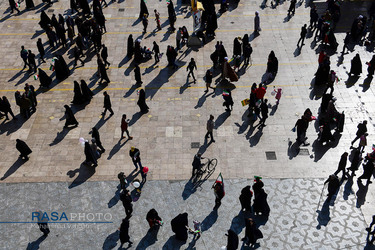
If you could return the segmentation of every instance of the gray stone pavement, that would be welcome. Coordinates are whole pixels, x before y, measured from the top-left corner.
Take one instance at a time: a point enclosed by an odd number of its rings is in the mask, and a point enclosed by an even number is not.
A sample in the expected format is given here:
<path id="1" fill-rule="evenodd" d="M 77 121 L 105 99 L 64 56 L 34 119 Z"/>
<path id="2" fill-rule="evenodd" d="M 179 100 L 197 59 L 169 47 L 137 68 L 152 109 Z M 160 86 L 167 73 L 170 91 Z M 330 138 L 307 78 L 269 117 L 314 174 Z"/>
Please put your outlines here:
<path id="1" fill-rule="evenodd" d="M 89 138 L 89 129 L 98 126 L 106 152 L 101 158 L 94 173 L 80 177 L 87 181 L 115 181 L 120 170 L 129 173 L 134 169 L 128 154 L 131 145 L 141 149 L 142 163 L 150 168 L 149 180 L 175 181 L 189 179 L 191 172 L 191 162 L 198 149 L 190 147 L 192 142 L 198 142 L 202 145 L 199 149 L 205 156 L 218 159 L 217 171 L 222 172 L 226 179 L 243 179 L 258 175 L 268 178 L 289 178 L 292 183 L 294 178 L 304 178 L 308 181 L 325 178 L 335 171 L 341 154 L 349 149 L 350 141 L 354 138 L 357 124 L 365 119 L 369 121 L 368 153 L 374 140 L 374 88 L 364 74 L 353 85 L 347 84 L 350 61 L 356 53 L 360 53 L 363 63 L 369 61 L 373 53 L 360 46 L 340 60 L 338 53 L 331 56 L 331 65 L 341 79 L 335 88 L 334 94 L 337 99 L 337 109 L 346 113 L 345 129 L 337 143 L 331 147 L 319 147 L 313 143 L 317 136 L 314 126 L 310 126 L 307 135 L 312 146 L 306 147 L 308 155 L 298 155 L 288 145 L 289 141 L 294 141 L 295 135 L 291 130 L 299 116 L 309 107 L 316 116 L 320 103 L 320 97 L 315 97 L 311 86 L 317 66 L 319 47 L 309 36 L 300 54 L 296 48 L 301 26 L 309 21 L 309 10 L 304 3 L 297 8 L 295 16 L 289 21 L 285 19 L 289 3 L 285 3 L 275 9 L 259 9 L 260 1 L 241 1 L 238 7 L 222 15 L 218 20 L 219 28 L 213 41 L 196 51 L 184 47 L 180 53 L 178 64 L 181 68 L 175 72 L 166 68 L 166 60 L 164 55 L 158 67 L 154 67 L 152 60 L 140 65 L 150 112 L 139 118 L 134 76 L 131 61 L 125 60 L 127 35 L 141 36 L 142 24 L 136 22 L 139 9 L 139 1 L 126 0 L 126 2 L 114 3 L 104 10 L 107 20 L 107 33 L 102 38 L 108 49 L 111 67 L 108 73 L 112 82 L 106 89 L 111 98 L 115 115 L 108 119 L 100 119 L 103 101 L 102 89 L 97 87 L 95 75 L 96 69 L 96 60 L 86 60 L 85 67 L 74 70 L 69 78 L 60 83 L 56 82 L 51 90 L 38 95 L 38 110 L 28 121 L 0 121 L 0 174 L 3 183 L 38 182 L 69 182 L 71 173 L 85 173 L 82 164 L 84 157 L 83 150 L 78 141 L 80 137 Z M 47 36 L 39 32 L 40 1 L 37 0 L 38 10 L 26 12 L 19 16 L 10 16 L 4 12 L 0 25 L 0 94 L 8 97 L 16 114 L 19 112 L 14 100 L 14 91 L 23 89 L 25 82 L 37 87 L 39 83 L 21 69 L 23 64 L 19 54 L 21 44 L 37 54 L 36 41 L 40 36 L 47 45 Z M 213 95 L 205 96 L 203 76 L 211 66 L 209 55 L 213 52 L 216 41 L 222 41 L 231 56 L 234 37 L 252 33 L 255 10 L 260 11 L 262 32 L 260 36 L 251 41 L 254 51 L 252 55 L 252 66 L 241 72 L 241 77 L 232 93 L 236 104 L 230 117 L 224 113 L 220 88 Z M 248 97 L 252 82 L 260 82 L 266 69 L 267 55 L 273 49 L 279 60 L 279 72 L 274 82 L 268 87 L 283 87 L 283 95 L 279 106 L 267 120 L 267 127 L 260 131 L 250 125 L 246 117 L 246 110 L 239 102 Z M 96 94 L 92 101 L 84 108 L 73 108 L 80 123 L 79 128 L 63 131 L 63 104 L 69 104 L 73 97 L 73 80 L 85 79 Z M 167 32 L 167 9 L 164 1 L 149 1 L 147 5 L 150 12 L 157 7 L 162 17 L 163 30 L 156 33 L 147 33 L 142 41 L 145 46 L 151 47 L 154 40 L 158 42 L 163 53 L 169 44 L 175 45 L 175 35 Z M 342 51 L 343 32 L 350 28 L 352 18 L 359 13 L 364 14 L 369 1 L 352 3 L 344 2 L 342 6 L 343 14 L 338 26 L 337 40 L 340 44 L 337 51 Z M 33 150 L 30 160 L 25 163 L 17 159 L 19 153 L 14 150 L 16 138 L 24 139 Z M 206 147 L 203 140 L 206 122 L 210 113 L 215 116 L 216 128 L 214 132 L 216 143 Z M 371 221 L 375 199 L 375 191 L 372 183 L 367 191 L 366 201 L 361 210 L 367 223 Z M 188 10 L 179 1 L 175 4 L 178 16 L 176 27 L 186 25 L 191 31 L 192 21 Z M 120 142 L 120 119 L 125 112 L 131 120 L 130 132 L 135 140 Z M 186 84 L 186 64 L 193 56 L 198 63 L 197 84 Z M 68 2 L 59 0 L 51 8 L 55 14 L 62 13 L 67 14 Z M 55 199 L 68 202 L 74 189 L 64 190 Z M 24 202 L 38 204 L 39 197 L 22 196 L 24 200 L 15 198 L 14 202 Z M 116 229 L 117 225 L 109 230 L 103 230 L 100 246 L 108 235 Z M 277 160 L 267 160 L 265 151 L 275 151 Z M 156 27 L 152 13 L 149 20 L 149 32 Z M 72 66 L 72 55 L 66 52 L 63 57 Z M 6 0 L 0 3 L 0 9 L 5 12 L 8 5 Z M 105 182 L 95 182 L 77 187 L 82 189 L 86 185 L 106 185 Z M 269 90 L 266 96 L 274 106 L 275 100 Z M 320 13 L 324 10 L 324 3 L 318 1 L 317 5 Z M 24 244 L 37 239 L 39 232 L 35 232 L 35 238 L 24 240 Z M 25 191 L 31 185 L 43 184 L 19 184 Z M 97 200 L 89 201 L 85 206 L 94 207 Z M 49 63 L 41 65 L 50 74 Z M 285 239 L 289 233 L 275 234 Z M 210 214 L 210 205 L 202 216 Z M 143 237 L 146 231 L 144 227 L 142 233 L 134 234 Z M 234 217 L 235 213 L 228 217 L 227 223 Z M 224 224 L 222 233 L 229 225 Z M 57 191 L 50 186 L 51 193 Z M 219 77 L 216 71 L 214 81 Z M 324 234 L 318 237 L 332 237 Z M 262 247 L 269 243 L 261 242 Z M 77 240 L 82 236 L 74 235 Z M 167 234 L 165 242 L 171 234 Z M 59 183 L 49 185 L 64 185 Z"/>
<path id="2" fill-rule="evenodd" d="M 0 203 L 1 212 L 0 221 L 32 221 L 31 212 L 38 209 L 49 214 L 54 211 L 61 214 L 65 212 L 70 221 L 70 213 L 84 214 L 81 222 L 93 220 L 92 214 L 103 213 L 102 219 L 96 216 L 94 221 L 108 221 L 112 224 L 48 224 L 52 233 L 44 240 L 38 239 L 42 234 L 35 224 L 1 224 L 0 249 L 56 249 L 118 249 L 119 243 L 117 230 L 125 213 L 118 195 L 117 182 L 111 181 L 89 182 L 70 188 L 70 183 L 61 182 L 53 183 L 1 184 Z M 227 180 L 223 177 L 226 194 L 222 201 L 222 205 L 216 212 L 212 210 L 215 198 L 211 187 L 213 180 L 203 182 L 202 189 L 192 190 L 190 181 L 146 181 L 138 200 L 134 202 L 133 215 L 130 219 L 130 235 L 134 245 L 129 249 L 218 249 L 226 244 L 225 232 L 230 228 L 239 234 L 240 239 L 245 235 L 244 217 L 254 216 L 249 213 L 239 213 L 241 207 L 238 199 L 241 189 L 248 184 L 252 185 L 253 180 L 237 179 Z M 349 194 L 348 182 L 344 181 L 333 203 L 325 202 L 327 190 L 323 188 L 324 179 L 263 179 L 271 211 L 268 221 L 255 216 L 264 238 L 258 241 L 260 249 L 363 249 L 366 244 L 366 224 L 360 209 L 356 208 L 357 198 L 354 194 Z M 191 234 L 185 244 L 174 239 L 170 224 L 171 219 L 183 212 L 189 213 L 189 226 L 193 227 L 193 219 L 202 222 L 202 236 L 195 243 Z M 157 242 L 152 233 L 147 232 L 149 227 L 145 217 L 150 208 L 156 208 L 164 222 L 157 235 Z M 134 196 L 133 188 L 129 188 Z M 212 175 L 217 176 L 218 171 Z"/>

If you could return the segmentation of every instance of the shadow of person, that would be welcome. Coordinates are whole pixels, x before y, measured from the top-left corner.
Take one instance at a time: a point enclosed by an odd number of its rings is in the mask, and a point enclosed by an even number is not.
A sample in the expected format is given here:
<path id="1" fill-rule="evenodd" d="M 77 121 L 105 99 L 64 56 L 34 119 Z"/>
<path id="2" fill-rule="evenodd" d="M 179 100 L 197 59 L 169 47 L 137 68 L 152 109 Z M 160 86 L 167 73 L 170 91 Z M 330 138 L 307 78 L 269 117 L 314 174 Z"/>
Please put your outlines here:
<path id="1" fill-rule="evenodd" d="M 126 98 L 130 96 L 140 85 L 136 84 L 133 84 L 129 90 L 127 91 L 123 97 Z"/>
<path id="2" fill-rule="evenodd" d="M 43 235 L 41 236 L 36 240 L 32 242 L 29 242 L 27 246 L 26 250 L 35 250 L 39 249 L 40 245 L 47 237 L 48 236 Z"/>
<path id="3" fill-rule="evenodd" d="M 187 77 L 185 84 L 180 87 L 179 94 L 183 94 L 184 91 L 190 87 L 192 87 L 189 85 L 193 82 L 189 81 L 189 77 Z"/>
<path id="4" fill-rule="evenodd" d="M 136 112 L 138 113 L 133 114 L 133 115 L 131 119 L 128 124 L 130 126 L 132 126 L 134 124 L 142 117 L 143 113 L 140 111 Z"/>
<path id="5" fill-rule="evenodd" d="M 241 233 L 243 229 L 246 225 L 245 224 L 245 213 L 241 210 L 238 214 L 238 215 L 233 218 L 231 224 L 230 229 L 234 231 L 237 235 Z"/>
<path id="6" fill-rule="evenodd" d="M 350 75 L 349 76 L 346 82 L 345 83 L 346 87 L 349 88 L 351 87 L 358 81 L 359 77 L 360 76 Z"/>
<path id="7" fill-rule="evenodd" d="M 107 236 L 103 244 L 102 250 L 108 250 L 113 249 L 117 246 L 117 242 L 119 239 L 119 230 L 116 230 L 116 231 Z"/>
<path id="8" fill-rule="evenodd" d="M 293 159 L 295 157 L 299 154 L 300 150 L 300 143 L 297 141 L 294 142 L 290 141 L 288 143 L 288 152 L 289 160 Z"/>
<path id="9" fill-rule="evenodd" d="M 8 82 L 12 82 L 19 77 L 22 73 L 27 74 L 27 73 L 28 72 L 23 70 L 26 68 L 22 69 L 9 79 Z M 17 83 L 13 86 L 15 86 L 19 85 L 19 83 Z"/>
<path id="10" fill-rule="evenodd" d="M 301 53 L 302 45 L 301 47 L 297 46 L 297 47 L 294 52 L 294 54 L 293 52 L 294 57 L 298 57 Z"/>
<path id="11" fill-rule="evenodd" d="M 353 181 L 353 175 L 354 174 L 350 175 L 344 187 L 343 196 L 344 200 L 348 200 L 349 195 L 354 194 L 353 189 L 352 191 Z"/>
<path id="12" fill-rule="evenodd" d="M 0 180 L 4 180 L 11 175 L 17 171 L 17 170 L 27 161 L 23 160 L 20 156 L 12 165 L 4 174 L 3 177 L 0 178 Z"/>
<path id="13" fill-rule="evenodd" d="M 317 139 L 313 142 L 312 146 L 312 150 L 314 153 L 314 162 L 318 162 L 330 148 L 329 144 L 323 145 Z"/>
<path id="14" fill-rule="evenodd" d="M 182 193 L 182 196 L 183 200 L 187 200 L 190 196 L 191 195 L 194 193 L 195 193 L 196 189 L 194 187 L 194 183 L 192 181 L 192 176 L 186 184 L 185 183 L 184 189 Z"/>
<path id="15" fill-rule="evenodd" d="M 258 130 L 250 139 L 250 147 L 254 147 L 255 146 L 259 143 L 260 139 L 263 134 L 263 126 L 259 126 L 258 129 Z"/>
<path id="16" fill-rule="evenodd" d="M 271 111 L 269 115 L 272 116 L 275 114 L 278 108 L 278 104 L 274 104 L 276 105 L 273 105 Z"/>
<path id="17" fill-rule="evenodd" d="M 235 124 L 238 128 L 239 129 L 237 133 L 238 134 L 243 134 L 252 123 L 247 116 L 249 111 L 248 110 L 248 109 L 243 113 L 242 118 L 243 123 L 240 126 L 240 124 L 236 122 Z"/>
<path id="18" fill-rule="evenodd" d="M 362 91 L 362 92 L 366 92 L 370 87 L 370 85 L 372 81 L 373 77 L 371 76 L 369 76 L 365 79 L 364 80 L 363 84 L 358 85 L 361 86 L 363 88 Z"/>
<path id="19" fill-rule="evenodd" d="M 217 118 L 214 123 L 214 129 L 218 129 L 226 120 L 230 115 L 230 112 L 225 112 L 221 114 L 217 117 Z"/>
<path id="20" fill-rule="evenodd" d="M 195 107 L 193 108 L 197 109 L 203 106 L 203 105 L 206 100 L 206 98 L 214 94 L 214 92 L 212 92 L 209 94 L 208 95 L 206 91 L 199 99 Z"/>
<path id="21" fill-rule="evenodd" d="M 112 116 L 111 115 L 106 118 L 104 120 L 102 115 L 101 117 L 98 121 L 94 126 L 95 127 L 99 130 Z"/>
<path id="22" fill-rule="evenodd" d="M 129 62 L 131 58 L 130 58 L 127 56 L 125 56 L 118 65 L 118 68 L 120 68 L 124 65 Z"/>
<path id="23" fill-rule="evenodd" d="M 68 188 L 70 189 L 80 185 L 86 181 L 92 176 L 94 175 L 95 171 L 95 167 L 91 166 L 87 166 L 86 164 L 82 163 L 81 164 L 79 169 L 71 170 L 70 169 L 67 173 L 71 179 L 72 178 L 74 177 L 77 172 L 78 174 L 78 175 L 74 181 L 70 184 Z"/>
<path id="24" fill-rule="evenodd" d="M 7 136 L 15 132 L 22 127 L 23 123 L 29 119 L 31 117 L 27 118 L 21 117 L 20 113 L 14 116 L 18 119 L 17 120 L 13 119 L 6 122 L 5 120 L 1 123 L 0 130 L 0 135 L 5 133 L 6 132 L 7 132 Z"/>
<path id="25" fill-rule="evenodd" d="M 217 209 L 215 209 L 211 211 L 209 215 L 205 217 L 201 224 L 201 229 L 202 233 L 210 228 L 216 223 L 218 216 L 218 214 Z"/>
<path id="26" fill-rule="evenodd" d="M 117 143 L 114 145 L 109 154 L 107 160 L 109 160 L 118 152 L 119 152 L 120 149 L 127 143 L 129 139 L 128 139 L 123 143 L 121 145 L 121 139 L 119 139 Z"/>
<path id="27" fill-rule="evenodd" d="M 316 228 L 319 230 L 321 229 L 321 226 L 327 226 L 327 225 L 331 218 L 330 217 L 330 210 L 329 206 L 330 204 L 330 200 L 326 199 L 322 206 L 321 210 L 317 210 L 318 215 L 317 218 L 318 224 Z"/>
<path id="28" fill-rule="evenodd" d="M 356 194 L 357 198 L 356 207 L 359 208 L 364 204 L 366 200 L 366 196 L 368 191 L 368 185 L 363 185 L 361 181 L 361 180 L 358 179 L 357 182 L 358 188 L 359 188 Z"/>
<path id="29" fill-rule="evenodd" d="M 117 190 L 116 190 L 114 195 L 110 200 L 107 205 L 108 205 L 108 208 L 110 208 L 116 205 L 120 199 L 121 186 L 119 185 L 118 184 Z"/>
<path id="30" fill-rule="evenodd" d="M 185 243 L 184 241 L 179 241 L 181 240 L 176 239 L 175 235 L 173 235 L 166 241 L 167 242 L 163 245 L 162 250 L 171 250 L 171 249 L 175 250 L 179 250 Z"/>
<path id="31" fill-rule="evenodd" d="M 53 146 L 56 145 L 62 141 L 72 128 L 62 128 L 64 129 L 61 132 L 57 132 L 57 134 L 52 143 L 49 144 L 49 146 Z"/>
<path id="32" fill-rule="evenodd" d="M 155 226 L 154 228 L 150 228 L 147 232 L 145 236 L 141 239 L 136 247 L 136 249 L 146 249 L 156 243 L 157 239 L 157 235 L 160 228 L 160 226 Z"/>

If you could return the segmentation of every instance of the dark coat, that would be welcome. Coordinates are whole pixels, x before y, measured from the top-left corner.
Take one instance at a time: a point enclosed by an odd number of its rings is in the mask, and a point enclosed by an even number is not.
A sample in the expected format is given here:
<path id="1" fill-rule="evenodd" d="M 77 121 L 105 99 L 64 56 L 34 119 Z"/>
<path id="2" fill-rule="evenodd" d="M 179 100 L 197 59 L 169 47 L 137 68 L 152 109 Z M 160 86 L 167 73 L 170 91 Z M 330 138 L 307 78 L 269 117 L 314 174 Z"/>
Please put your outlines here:
<path id="1" fill-rule="evenodd" d="M 79 105 L 85 102 L 85 100 L 82 94 L 79 83 L 76 81 L 74 81 L 74 95 L 72 103 L 78 105 Z"/>
<path id="2" fill-rule="evenodd" d="M 86 162 L 90 162 L 96 165 L 97 164 L 97 160 L 96 157 L 95 157 L 91 147 L 90 146 L 89 142 L 85 142 L 84 152 L 86 157 Z"/>
<path id="3" fill-rule="evenodd" d="M 32 151 L 25 142 L 19 139 L 16 139 L 16 149 L 20 152 L 21 156 L 27 156 L 32 153 Z"/>
<path id="4" fill-rule="evenodd" d="M 260 188 L 259 193 L 258 192 L 255 196 L 253 208 L 255 213 L 262 213 L 263 216 L 268 216 L 270 212 L 270 208 L 267 202 L 267 195 L 264 190 L 265 189 L 261 189 Z"/>
<path id="5" fill-rule="evenodd" d="M 139 93 L 139 99 L 137 103 L 137 104 L 139 107 L 142 113 L 147 113 L 149 109 L 149 108 L 146 103 L 146 98 L 144 89 L 141 89 Z"/>
<path id="6" fill-rule="evenodd" d="M 104 108 L 109 108 L 107 109 L 111 108 L 111 104 L 110 97 L 108 94 L 104 96 Z"/>
<path id="7" fill-rule="evenodd" d="M 71 125 L 75 125 L 78 124 L 78 123 L 71 109 L 68 105 L 66 105 L 64 106 L 66 110 L 65 111 L 65 115 L 66 121 L 65 126 Z"/>
<path id="8" fill-rule="evenodd" d="M 144 0 L 140 0 L 140 10 L 139 19 L 142 19 L 145 14 L 148 16 L 149 14 L 146 3 Z"/>
<path id="9" fill-rule="evenodd" d="M 359 75 L 362 73 L 362 64 L 359 54 L 358 54 L 352 59 L 351 64 L 350 74 Z"/>
<path id="10" fill-rule="evenodd" d="M 251 188 L 249 185 L 243 188 L 239 197 L 240 203 L 241 203 L 241 207 L 242 209 L 251 210 L 251 205 L 252 193 Z"/>
<path id="11" fill-rule="evenodd" d="M 227 244 L 227 250 L 234 250 L 238 249 L 239 244 L 239 240 L 238 236 L 234 231 L 230 229 L 229 231 L 228 229 L 228 232 L 227 237 L 228 235 Z"/>
<path id="12" fill-rule="evenodd" d="M 83 80 L 81 80 L 81 89 L 83 97 L 83 98 L 85 101 L 89 101 L 93 96 L 94 95 L 90 88 L 88 87 L 86 82 Z"/>
<path id="13" fill-rule="evenodd" d="M 130 58 L 133 56 L 134 52 L 134 41 L 132 35 L 129 35 L 127 45 L 127 57 Z"/>
<path id="14" fill-rule="evenodd" d="M 26 9 L 34 8 L 35 6 L 33 0 L 25 0 L 26 5 Z"/>
<path id="15" fill-rule="evenodd" d="M 188 226 L 188 214 L 186 213 L 182 213 L 184 214 L 180 214 L 173 219 L 172 218 L 171 224 L 172 230 L 175 234 L 176 235 L 176 239 L 183 241 L 186 241 L 188 237 L 188 232 L 186 226 Z"/>
<path id="16" fill-rule="evenodd" d="M 37 69 L 39 70 L 38 75 L 40 83 L 41 86 L 47 88 L 49 87 L 52 82 L 52 79 L 47 75 L 45 71 L 44 72 L 41 68 Z"/>
<path id="17" fill-rule="evenodd" d="M 55 68 L 56 78 L 60 80 L 62 80 L 66 79 L 70 75 L 70 71 L 64 59 L 61 55 L 58 55 L 57 58 L 57 60 L 55 60 Z"/>
<path id="18" fill-rule="evenodd" d="M 125 244 L 124 243 L 129 241 L 130 240 L 129 231 L 129 221 L 126 217 L 122 222 L 120 228 L 120 240 L 121 244 Z"/>
<path id="19" fill-rule="evenodd" d="M 146 218 L 147 222 L 148 222 L 150 227 L 153 227 L 154 226 L 156 221 L 160 221 L 162 220 L 158 214 L 158 212 L 153 208 L 147 213 Z"/>
<path id="20" fill-rule="evenodd" d="M 135 77 L 136 82 L 138 83 L 142 83 L 141 77 L 140 68 L 137 64 L 134 69 Z"/>
<path id="21" fill-rule="evenodd" d="M 46 54 L 45 53 L 44 47 L 41 41 L 39 39 L 37 42 L 37 47 L 41 57 L 42 57 Z"/>

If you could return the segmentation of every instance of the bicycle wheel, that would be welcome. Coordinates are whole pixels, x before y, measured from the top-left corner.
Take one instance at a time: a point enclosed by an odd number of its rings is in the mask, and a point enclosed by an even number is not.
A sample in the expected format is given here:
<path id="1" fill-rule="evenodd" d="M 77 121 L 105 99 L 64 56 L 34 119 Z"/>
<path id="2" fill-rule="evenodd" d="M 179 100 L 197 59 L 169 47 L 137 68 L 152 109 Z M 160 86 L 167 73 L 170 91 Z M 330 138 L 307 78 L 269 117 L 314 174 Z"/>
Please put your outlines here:
<path id="1" fill-rule="evenodd" d="M 217 164 L 217 160 L 218 159 L 214 158 L 210 160 L 207 167 L 209 171 L 211 171 L 215 170 Z"/>

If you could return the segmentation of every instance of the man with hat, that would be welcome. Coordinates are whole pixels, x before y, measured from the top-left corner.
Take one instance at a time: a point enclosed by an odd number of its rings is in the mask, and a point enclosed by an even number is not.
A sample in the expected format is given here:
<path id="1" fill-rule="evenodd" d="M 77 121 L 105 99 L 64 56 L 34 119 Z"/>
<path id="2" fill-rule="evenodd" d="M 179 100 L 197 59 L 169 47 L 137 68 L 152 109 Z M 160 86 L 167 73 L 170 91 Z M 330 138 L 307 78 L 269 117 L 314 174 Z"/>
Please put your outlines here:
<path id="1" fill-rule="evenodd" d="M 143 168 L 143 166 L 142 168 L 140 157 L 140 153 L 139 149 L 136 148 L 132 146 L 129 152 L 129 154 L 132 159 L 134 165 L 137 170 L 138 166 L 139 165 L 141 172 Z"/>

